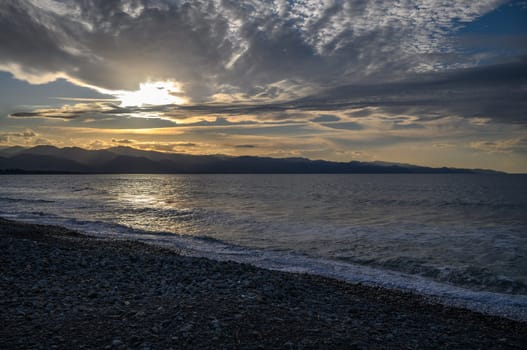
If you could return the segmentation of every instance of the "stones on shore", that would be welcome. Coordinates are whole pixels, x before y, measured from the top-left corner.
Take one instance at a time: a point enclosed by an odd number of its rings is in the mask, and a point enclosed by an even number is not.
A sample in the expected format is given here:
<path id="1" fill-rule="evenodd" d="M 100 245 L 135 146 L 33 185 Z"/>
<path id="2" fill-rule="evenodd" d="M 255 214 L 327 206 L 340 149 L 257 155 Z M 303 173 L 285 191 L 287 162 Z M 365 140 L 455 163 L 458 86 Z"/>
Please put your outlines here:
<path id="1" fill-rule="evenodd" d="M 430 304 L 415 296 L 363 286 L 355 286 L 320 277 L 269 271 L 231 262 L 216 262 L 205 259 L 180 256 L 167 251 L 132 242 L 106 242 L 78 237 L 69 232 L 66 240 L 54 228 L 28 226 L 33 231 L 20 236 L 5 233 L 6 228 L 0 228 L 0 348 L 11 349 L 23 348 L 62 349 L 82 348 L 135 349 L 233 349 L 291 349 L 314 348 L 343 349 L 394 348 L 518 348 L 527 343 L 527 325 L 516 322 Z"/>
<path id="2" fill-rule="evenodd" d="M 213 319 L 210 323 L 210 324 L 212 328 L 215 332 L 221 332 L 221 324 L 219 320 L 215 319 Z"/>

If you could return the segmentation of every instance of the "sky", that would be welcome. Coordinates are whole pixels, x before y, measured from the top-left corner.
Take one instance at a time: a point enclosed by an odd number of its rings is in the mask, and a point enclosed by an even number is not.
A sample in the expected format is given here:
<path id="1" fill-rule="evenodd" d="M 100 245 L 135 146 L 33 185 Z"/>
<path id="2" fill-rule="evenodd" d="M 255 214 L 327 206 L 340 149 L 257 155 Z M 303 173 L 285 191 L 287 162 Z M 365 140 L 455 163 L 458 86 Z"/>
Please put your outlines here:
<path id="1" fill-rule="evenodd" d="M 490 169 L 527 173 L 527 1 L 493 0 L 220 0 L 198 1 L 168 0 L 0 0 L 0 147 L 48 145 L 97 149 L 119 146 L 178 153 L 301 157 L 339 161 L 387 161 L 422 165 Z"/>

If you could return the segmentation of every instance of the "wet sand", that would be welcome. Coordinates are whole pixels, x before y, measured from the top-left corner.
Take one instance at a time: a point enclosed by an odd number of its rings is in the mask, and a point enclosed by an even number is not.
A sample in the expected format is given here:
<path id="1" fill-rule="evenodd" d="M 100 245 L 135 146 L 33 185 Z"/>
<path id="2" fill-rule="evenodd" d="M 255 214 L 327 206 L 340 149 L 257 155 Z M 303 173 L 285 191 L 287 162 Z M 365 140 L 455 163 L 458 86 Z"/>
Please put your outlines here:
<path id="1" fill-rule="evenodd" d="M 206 259 L 182 256 L 173 251 L 134 242 L 95 239 L 60 227 L 26 224 L 0 219 L 0 349 L 280 349 L 429 349 L 438 348 L 461 349 L 525 349 L 527 342 L 527 323 L 482 314 L 432 303 L 421 296 L 379 288 L 352 284 L 317 276 L 271 271 L 233 262 L 219 262 Z"/>

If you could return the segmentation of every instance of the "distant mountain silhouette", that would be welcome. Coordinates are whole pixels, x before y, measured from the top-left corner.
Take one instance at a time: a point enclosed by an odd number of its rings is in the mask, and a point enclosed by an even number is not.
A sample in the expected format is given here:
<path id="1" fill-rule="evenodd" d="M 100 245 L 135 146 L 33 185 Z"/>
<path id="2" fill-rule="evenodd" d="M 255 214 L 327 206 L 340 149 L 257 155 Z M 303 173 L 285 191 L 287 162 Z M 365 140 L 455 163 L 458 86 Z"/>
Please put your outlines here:
<path id="1" fill-rule="evenodd" d="M 193 155 L 147 151 L 122 146 L 101 150 L 88 150 L 76 147 L 59 148 L 52 146 L 37 146 L 32 148 L 13 147 L 0 149 L 0 172 L 5 173 L 116 173 L 500 173 L 492 170 L 420 167 L 415 165 L 383 162 L 335 162 L 302 158 L 278 158 L 247 156 L 236 157 L 221 155 Z"/>

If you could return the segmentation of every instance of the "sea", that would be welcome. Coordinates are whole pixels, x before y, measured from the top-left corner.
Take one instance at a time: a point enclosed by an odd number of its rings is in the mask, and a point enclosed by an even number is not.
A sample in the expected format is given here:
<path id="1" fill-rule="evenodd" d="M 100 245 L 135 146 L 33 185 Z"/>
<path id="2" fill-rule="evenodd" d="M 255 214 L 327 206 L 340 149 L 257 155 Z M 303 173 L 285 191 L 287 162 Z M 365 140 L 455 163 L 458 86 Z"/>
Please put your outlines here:
<path id="1" fill-rule="evenodd" d="M 34 223 L 61 225 L 90 235 L 111 239 L 136 240 L 173 249 L 185 255 L 237 261 L 275 270 L 315 274 L 352 282 L 413 292 L 442 303 L 527 321 L 527 175 L 483 174 L 334 174 L 154 175 L 0 175 L 0 217 Z"/>

